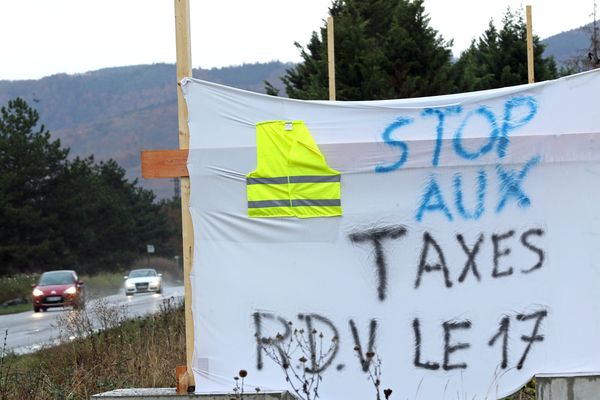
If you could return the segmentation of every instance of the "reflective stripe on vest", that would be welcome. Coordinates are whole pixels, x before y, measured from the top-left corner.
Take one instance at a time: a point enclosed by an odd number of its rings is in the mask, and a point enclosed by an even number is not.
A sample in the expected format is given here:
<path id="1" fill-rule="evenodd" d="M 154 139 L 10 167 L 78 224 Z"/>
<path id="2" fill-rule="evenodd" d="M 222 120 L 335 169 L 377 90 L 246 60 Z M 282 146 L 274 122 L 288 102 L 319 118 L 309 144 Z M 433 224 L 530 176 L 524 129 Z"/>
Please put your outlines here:
<path id="1" fill-rule="evenodd" d="M 338 216 L 342 214 L 340 194 L 341 176 L 339 172 L 330 168 L 302 121 L 270 121 L 257 124 L 257 169 L 247 175 L 248 215 L 252 217 L 294 217 L 305 218 Z"/>

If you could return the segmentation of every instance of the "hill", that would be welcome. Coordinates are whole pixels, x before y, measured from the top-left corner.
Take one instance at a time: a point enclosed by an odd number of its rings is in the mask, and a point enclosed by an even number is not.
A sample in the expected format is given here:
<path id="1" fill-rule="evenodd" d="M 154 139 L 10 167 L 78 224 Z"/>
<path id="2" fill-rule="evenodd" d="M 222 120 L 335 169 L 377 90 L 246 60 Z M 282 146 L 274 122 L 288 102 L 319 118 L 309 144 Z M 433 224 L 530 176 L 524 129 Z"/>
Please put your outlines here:
<path id="1" fill-rule="evenodd" d="M 43 122 L 55 138 L 59 138 L 64 146 L 71 148 L 71 155 L 86 156 L 92 154 L 99 160 L 113 158 L 126 169 L 129 178 L 140 178 L 139 153 L 141 149 L 174 149 L 178 147 L 176 89 L 176 73 L 174 64 L 154 64 L 111 68 L 74 75 L 59 74 L 37 80 L 15 81 L 0 81 L 0 105 L 5 105 L 7 101 L 16 97 L 22 97 L 38 110 Z M 283 86 L 279 79 L 291 65 L 278 62 L 271 62 L 228 67 L 208 70 L 194 68 L 193 77 L 244 89 L 264 93 L 263 80 L 270 80 L 277 88 Z M 159 198 L 171 197 L 173 193 L 173 184 L 167 180 L 150 181 L 140 180 L 142 186 L 154 190 Z"/>
<path id="2" fill-rule="evenodd" d="M 50 130 L 54 137 L 61 139 L 63 145 L 71 148 L 71 155 L 87 156 L 93 153 L 98 160 L 113 158 L 126 169 L 129 178 L 140 178 L 139 153 L 140 149 L 173 149 L 178 147 L 175 72 L 175 66 L 171 64 L 154 64 L 111 68 L 74 75 L 59 74 L 37 80 L 15 81 L 0 81 L 0 106 L 18 96 L 26 100 L 40 112 L 41 120 Z M 291 65 L 275 61 L 268 63 L 260 63 L 206 70 L 197 68 L 193 72 L 194 77 L 247 90 L 264 93 L 263 82 L 268 79 L 285 94 L 280 78 Z M 559 66 L 563 66 L 573 57 L 586 54 L 590 41 L 590 25 L 554 35 L 541 41 L 547 46 L 544 54 L 554 56 Z M 159 198 L 171 197 L 173 193 L 173 183 L 167 180 L 140 180 L 143 187 L 154 190 Z"/>
<path id="3" fill-rule="evenodd" d="M 557 34 L 542 40 L 542 43 L 547 46 L 544 52 L 544 56 L 553 56 L 557 62 L 559 68 L 565 65 L 574 58 L 579 57 L 585 57 L 590 47 L 590 39 L 592 28 L 592 24 L 591 24 Z"/>

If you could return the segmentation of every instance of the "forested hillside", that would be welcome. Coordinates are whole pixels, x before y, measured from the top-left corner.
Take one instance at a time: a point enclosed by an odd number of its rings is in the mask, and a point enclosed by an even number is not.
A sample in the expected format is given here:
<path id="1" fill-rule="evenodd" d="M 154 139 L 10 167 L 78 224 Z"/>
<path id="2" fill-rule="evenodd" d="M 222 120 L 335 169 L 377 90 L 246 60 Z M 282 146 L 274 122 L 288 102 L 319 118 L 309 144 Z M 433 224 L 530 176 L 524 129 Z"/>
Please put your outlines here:
<path id="1" fill-rule="evenodd" d="M 53 137 L 61 140 L 63 146 L 71 149 L 70 157 L 94 154 L 97 160 L 114 159 L 126 169 L 128 178 L 140 177 L 139 154 L 140 149 L 169 149 L 178 147 L 175 79 L 175 66 L 171 64 L 154 64 L 111 68 L 74 75 L 60 74 L 37 80 L 17 81 L 0 81 L 0 105 L 20 96 L 39 111 L 41 120 L 50 131 Z M 194 69 L 193 77 L 257 92 L 264 92 L 264 81 L 268 81 L 285 96 L 286 92 L 280 78 L 295 65 L 278 62 L 270 62 L 228 67 L 216 69 Z M 563 66 L 573 57 L 587 54 L 590 34 L 582 27 L 547 38 L 541 42 L 546 46 L 543 56 L 553 56 L 559 66 Z M 159 198 L 169 198 L 173 193 L 173 184 L 167 180 L 140 181 L 143 187 L 154 190 Z"/>
<path id="2" fill-rule="evenodd" d="M 546 47 L 544 55 L 554 57 L 559 67 L 566 66 L 569 62 L 575 58 L 585 58 L 588 53 L 591 43 L 590 38 L 591 34 L 592 24 L 574 29 L 551 36 L 543 40 L 542 42 Z"/>
<path id="3" fill-rule="evenodd" d="M 68 159 L 69 150 L 52 138 L 39 119 L 39 114 L 22 99 L 16 98 L 0 108 L 0 276 L 7 274 L 40 272 L 47 269 L 76 267 L 80 273 L 96 273 L 102 271 L 112 271 L 125 268 L 144 252 L 147 243 L 156 243 L 156 253 L 170 257 L 182 247 L 171 246 L 177 223 L 169 217 L 173 202 L 156 203 L 154 194 L 127 180 L 123 169 L 113 160 L 97 162 L 91 157 Z"/>
<path id="4" fill-rule="evenodd" d="M 60 139 L 63 146 L 71 148 L 71 156 L 86 156 L 94 154 L 97 160 L 114 159 L 127 170 L 127 177 L 140 177 L 139 154 L 140 149 L 169 149 L 178 147 L 175 66 L 170 64 L 154 64 L 112 68 L 74 75 L 58 74 L 38 80 L 18 81 L 0 81 L 0 104 L 5 104 L 11 99 L 21 97 L 39 111 L 41 121 L 50 130 L 52 137 Z M 261 64 L 249 64 L 210 70 L 194 69 L 194 77 L 253 91 L 263 92 L 263 80 L 268 80 L 276 86 L 283 87 L 279 79 L 291 65 L 276 62 Z M 172 182 L 161 180 L 157 181 L 142 181 L 142 186 L 153 189 L 159 198 L 170 197 L 173 193 Z"/>

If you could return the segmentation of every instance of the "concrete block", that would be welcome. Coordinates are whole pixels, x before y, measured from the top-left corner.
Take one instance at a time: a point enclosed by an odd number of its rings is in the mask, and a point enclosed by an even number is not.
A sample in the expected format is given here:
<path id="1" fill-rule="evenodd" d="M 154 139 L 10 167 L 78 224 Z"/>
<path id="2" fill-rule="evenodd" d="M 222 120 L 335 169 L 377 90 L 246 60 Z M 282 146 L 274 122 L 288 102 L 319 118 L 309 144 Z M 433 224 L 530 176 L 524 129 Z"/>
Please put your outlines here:
<path id="1" fill-rule="evenodd" d="M 91 396 L 91 400 L 134 400 L 136 399 L 151 400 L 235 400 L 239 399 L 232 393 L 217 393 L 180 395 L 176 394 L 175 388 L 140 388 L 136 389 L 119 389 Z M 285 390 L 284 392 L 271 392 L 244 394 L 243 400 L 299 400 L 295 396 Z"/>
<path id="2" fill-rule="evenodd" d="M 600 376 L 596 375 L 588 376 L 560 377 L 536 377 L 536 394 L 537 400 L 596 400 L 600 399 Z"/>

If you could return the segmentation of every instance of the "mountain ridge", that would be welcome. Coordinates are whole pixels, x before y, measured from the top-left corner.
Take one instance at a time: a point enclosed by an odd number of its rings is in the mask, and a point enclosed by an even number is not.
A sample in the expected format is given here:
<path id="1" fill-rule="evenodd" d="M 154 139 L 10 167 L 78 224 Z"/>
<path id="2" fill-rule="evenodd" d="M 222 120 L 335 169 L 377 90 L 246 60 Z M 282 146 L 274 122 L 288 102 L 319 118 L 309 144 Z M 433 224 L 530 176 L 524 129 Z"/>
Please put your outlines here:
<path id="1" fill-rule="evenodd" d="M 35 80 L 0 80 L 0 107 L 17 96 L 23 98 L 40 113 L 40 120 L 50 131 L 54 139 L 60 139 L 63 146 L 71 148 L 71 157 L 93 155 L 98 160 L 114 159 L 126 169 L 128 178 L 138 178 L 143 187 L 154 190 L 158 198 L 167 198 L 173 196 L 173 183 L 168 180 L 141 180 L 139 153 L 141 149 L 178 149 L 176 75 L 175 64 L 157 63 L 152 64 L 105 68 L 71 75 L 63 73 L 55 74 Z M 264 93 L 264 80 L 269 81 L 284 94 L 284 86 L 280 78 L 294 64 L 275 61 L 265 63 L 255 63 L 211 69 L 193 69 L 193 77 L 250 91 Z M 576 56 L 586 53 L 589 46 L 589 25 L 559 33 L 542 40 L 547 47 L 544 56 L 554 56 L 559 66 L 565 66 Z"/>
<path id="2" fill-rule="evenodd" d="M 60 139 L 63 146 L 71 148 L 71 156 L 85 157 L 92 154 L 98 160 L 114 159 L 126 169 L 128 178 L 139 178 L 141 186 L 154 190 L 159 199 L 173 196 L 173 184 L 167 180 L 141 180 L 139 153 L 141 149 L 178 149 L 176 75 L 175 64 L 156 64 L 105 68 L 74 75 L 56 74 L 36 80 L 0 81 L 0 106 L 17 97 L 23 98 L 40 113 L 40 121 L 48 128 L 55 139 Z M 283 85 L 279 78 L 292 64 L 275 61 L 268 63 L 257 63 L 206 70 L 194 68 L 193 77 L 252 91 L 264 93 L 264 81 L 268 80 L 282 90 Z"/>

